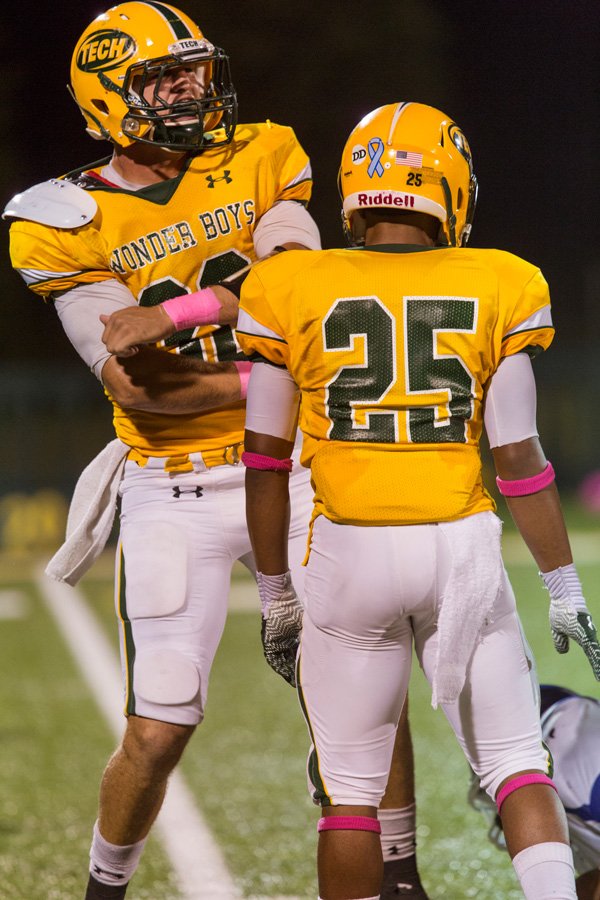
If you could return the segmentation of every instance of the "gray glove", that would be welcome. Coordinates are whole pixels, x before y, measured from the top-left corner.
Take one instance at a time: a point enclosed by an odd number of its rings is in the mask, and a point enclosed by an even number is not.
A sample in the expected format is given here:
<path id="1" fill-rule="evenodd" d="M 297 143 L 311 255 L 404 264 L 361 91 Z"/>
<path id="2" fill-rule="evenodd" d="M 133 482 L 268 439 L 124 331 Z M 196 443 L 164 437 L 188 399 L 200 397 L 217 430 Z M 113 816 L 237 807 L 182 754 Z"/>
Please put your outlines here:
<path id="1" fill-rule="evenodd" d="M 297 597 L 289 571 L 280 575 L 270 576 L 257 572 L 257 581 L 261 600 L 262 614 L 261 636 L 264 654 L 268 664 L 292 686 L 296 686 L 295 668 L 297 652 L 301 636 L 303 608 Z"/>
<path id="2" fill-rule="evenodd" d="M 568 652 L 570 639 L 576 642 L 582 648 L 588 659 L 596 680 L 600 681 L 600 642 L 591 615 L 587 609 L 577 573 L 573 565 L 560 567 L 548 573 L 540 573 L 550 593 L 549 619 L 552 637 L 556 650 L 562 654 Z"/>
<path id="3" fill-rule="evenodd" d="M 589 661 L 596 680 L 600 681 L 600 646 L 596 629 L 591 616 L 587 609 L 576 611 L 567 601 L 551 599 L 549 616 L 552 636 L 556 650 L 560 653 L 568 652 L 570 638 L 581 646 Z"/>

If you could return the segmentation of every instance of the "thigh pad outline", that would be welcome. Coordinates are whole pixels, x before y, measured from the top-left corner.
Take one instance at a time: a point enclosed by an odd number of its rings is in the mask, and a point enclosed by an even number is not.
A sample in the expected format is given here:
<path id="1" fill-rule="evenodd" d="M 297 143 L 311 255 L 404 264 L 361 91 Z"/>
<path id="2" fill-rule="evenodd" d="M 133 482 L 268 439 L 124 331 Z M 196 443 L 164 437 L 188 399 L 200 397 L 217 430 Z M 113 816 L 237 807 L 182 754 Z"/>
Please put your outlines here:
<path id="1" fill-rule="evenodd" d="M 187 587 L 187 566 L 188 560 L 187 539 L 184 529 L 167 522 L 150 521 L 145 523 L 136 523 L 124 529 L 121 535 L 126 583 L 126 595 L 127 615 L 130 620 L 170 616 L 185 606 Z"/>

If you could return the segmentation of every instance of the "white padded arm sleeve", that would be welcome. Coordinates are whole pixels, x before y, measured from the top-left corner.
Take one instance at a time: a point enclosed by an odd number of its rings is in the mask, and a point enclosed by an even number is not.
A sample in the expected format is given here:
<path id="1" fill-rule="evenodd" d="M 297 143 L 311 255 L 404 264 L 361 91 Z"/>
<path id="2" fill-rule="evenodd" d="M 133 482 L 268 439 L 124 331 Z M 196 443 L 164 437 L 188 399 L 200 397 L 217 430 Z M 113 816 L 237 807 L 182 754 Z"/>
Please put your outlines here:
<path id="1" fill-rule="evenodd" d="M 300 395 L 298 387 L 290 374 L 286 369 L 260 362 L 253 365 L 248 386 L 246 413 L 246 429 L 257 433 L 265 434 L 291 441 L 295 441 Z"/>
<path id="2" fill-rule="evenodd" d="M 484 423 L 490 446 L 493 448 L 524 440 L 538 435 L 536 423 L 536 386 L 530 358 L 526 353 L 518 353 L 503 359 L 491 379 L 485 402 Z"/>
<path id="3" fill-rule="evenodd" d="M 318 227 L 304 206 L 300 202 L 283 200 L 276 203 L 261 217 L 256 226 L 253 237 L 254 245 L 258 258 L 262 258 L 272 252 L 274 248 L 288 242 L 298 243 L 315 250 L 322 249 Z"/>
<path id="4" fill-rule="evenodd" d="M 100 314 L 109 314 L 125 307 L 137 305 L 134 297 L 127 287 L 116 280 L 109 280 L 80 286 L 69 291 L 55 299 L 55 307 L 65 332 L 75 349 L 101 382 L 102 369 L 110 354 L 101 339 L 104 327 L 99 318 Z"/>

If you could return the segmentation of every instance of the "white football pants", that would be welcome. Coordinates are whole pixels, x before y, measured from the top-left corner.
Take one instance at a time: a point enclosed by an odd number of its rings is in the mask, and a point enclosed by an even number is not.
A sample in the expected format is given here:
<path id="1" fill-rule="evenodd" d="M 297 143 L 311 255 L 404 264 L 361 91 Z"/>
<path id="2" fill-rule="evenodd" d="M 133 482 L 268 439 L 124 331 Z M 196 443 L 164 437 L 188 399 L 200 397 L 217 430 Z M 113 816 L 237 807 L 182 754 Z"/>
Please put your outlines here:
<path id="1" fill-rule="evenodd" d="M 117 554 L 115 600 L 119 624 L 126 713 L 183 725 L 195 725 L 203 719 L 211 666 L 225 626 L 232 568 L 237 559 L 251 571 L 255 570 L 245 515 L 245 466 L 222 465 L 210 468 L 195 460 L 197 472 L 169 474 L 164 471 L 164 459 L 150 458 L 145 468 L 127 461 L 121 488 L 121 535 Z M 300 596 L 305 572 L 301 564 L 305 556 L 313 493 L 308 470 L 299 465 L 297 451 L 290 480 L 291 513 L 289 559 L 294 581 Z M 260 601 L 256 590 L 257 625 L 255 646 L 260 653 Z"/>
<path id="2" fill-rule="evenodd" d="M 363 527 L 335 524 L 321 515 L 315 521 L 304 591 L 305 613 L 299 665 L 299 690 L 313 744 L 308 763 L 309 786 L 315 803 L 379 806 L 386 787 L 397 725 L 409 683 L 413 640 L 420 665 L 431 684 L 437 648 L 436 624 L 442 592 L 451 567 L 448 540 L 438 525 Z M 548 771 L 549 757 L 542 744 L 533 661 L 520 627 L 512 590 L 505 574 L 502 589 L 482 636 L 469 661 L 466 683 L 457 701 L 442 706 L 468 761 L 492 798 L 502 780 L 517 771 L 529 769 Z"/>

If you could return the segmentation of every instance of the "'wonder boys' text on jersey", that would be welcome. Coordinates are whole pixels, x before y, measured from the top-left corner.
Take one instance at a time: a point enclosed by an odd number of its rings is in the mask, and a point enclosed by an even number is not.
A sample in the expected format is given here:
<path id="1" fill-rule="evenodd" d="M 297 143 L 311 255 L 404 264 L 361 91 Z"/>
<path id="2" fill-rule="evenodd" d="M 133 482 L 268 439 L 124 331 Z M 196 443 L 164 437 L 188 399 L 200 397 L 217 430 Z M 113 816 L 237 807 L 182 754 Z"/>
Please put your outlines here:
<path id="1" fill-rule="evenodd" d="M 252 236 L 260 217 L 282 199 L 308 204 L 312 187 L 310 163 L 291 128 L 268 123 L 238 126 L 232 143 L 191 157 L 179 177 L 132 191 L 109 184 L 99 174 L 108 159 L 65 177 L 91 193 L 99 206 L 92 221 L 79 228 L 63 229 L 21 220 L 11 226 L 11 255 L 14 268 L 19 270 L 29 287 L 42 298 L 86 284 L 116 279 L 128 287 L 140 305 L 149 306 L 217 282 L 257 259 Z M 114 419 L 117 436 L 142 456 L 168 456 L 181 461 L 191 452 L 211 450 L 238 443 L 243 439 L 244 405 L 242 401 L 194 415 L 176 416 L 121 408 L 114 403 Z M 231 327 L 205 326 L 178 332 L 162 344 L 168 351 L 199 356 L 207 361 L 230 361 L 242 357 Z"/>
<path id="2" fill-rule="evenodd" d="M 534 355 L 549 346 L 553 337 L 548 286 L 538 268 L 507 252 L 492 250 L 381 245 L 359 250 L 291 251 L 255 266 L 243 284 L 237 337 L 245 353 L 257 352 L 274 364 L 286 366 L 301 390 L 300 426 L 304 434 L 303 463 L 311 468 L 315 491 L 315 511 L 334 521 L 349 524 L 405 524 L 452 520 L 495 507 L 483 485 L 479 448 L 486 386 L 503 357 L 522 351 Z"/>

